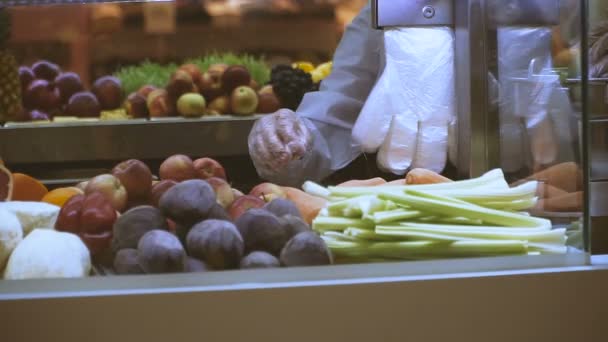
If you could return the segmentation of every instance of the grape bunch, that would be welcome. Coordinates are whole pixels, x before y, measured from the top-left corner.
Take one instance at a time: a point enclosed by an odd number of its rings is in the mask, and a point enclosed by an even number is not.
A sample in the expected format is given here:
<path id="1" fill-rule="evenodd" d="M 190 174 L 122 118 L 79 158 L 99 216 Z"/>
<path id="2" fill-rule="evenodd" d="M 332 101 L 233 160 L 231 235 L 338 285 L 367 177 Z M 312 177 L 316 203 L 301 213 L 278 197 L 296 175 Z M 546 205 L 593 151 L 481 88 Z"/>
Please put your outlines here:
<path id="1" fill-rule="evenodd" d="M 310 74 L 300 69 L 287 65 L 278 65 L 272 68 L 270 83 L 273 87 L 274 92 L 278 97 L 281 103 L 282 107 L 294 110 L 298 107 L 305 93 L 313 91 L 314 87 L 313 81 Z"/>

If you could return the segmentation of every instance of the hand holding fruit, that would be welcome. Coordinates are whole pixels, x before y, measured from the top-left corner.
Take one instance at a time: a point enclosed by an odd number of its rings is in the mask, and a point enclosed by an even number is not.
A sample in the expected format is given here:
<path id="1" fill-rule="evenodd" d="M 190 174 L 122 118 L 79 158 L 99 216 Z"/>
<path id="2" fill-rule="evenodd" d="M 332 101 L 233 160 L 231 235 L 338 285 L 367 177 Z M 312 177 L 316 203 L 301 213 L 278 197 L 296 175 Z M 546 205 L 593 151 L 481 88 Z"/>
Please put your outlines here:
<path id="1" fill-rule="evenodd" d="M 273 114 L 263 117 L 257 121 L 249 135 L 249 153 L 254 164 L 262 176 L 279 172 L 285 169 L 291 161 L 301 159 L 312 149 L 313 142 L 313 138 L 311 133 L 304 123 L 293 111 L 286 109 L 281 109 Z"/>

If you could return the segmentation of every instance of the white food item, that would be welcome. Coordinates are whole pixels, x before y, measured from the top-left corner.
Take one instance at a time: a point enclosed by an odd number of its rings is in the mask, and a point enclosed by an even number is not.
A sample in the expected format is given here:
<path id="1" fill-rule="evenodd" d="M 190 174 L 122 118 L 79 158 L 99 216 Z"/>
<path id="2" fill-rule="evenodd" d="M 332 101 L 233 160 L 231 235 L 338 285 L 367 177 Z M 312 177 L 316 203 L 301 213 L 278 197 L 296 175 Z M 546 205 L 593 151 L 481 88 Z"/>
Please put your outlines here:
<path id="1" fill-rule="evenodd" d="M 30 232 L 36 228 L 46 228 L 53 229 L 61 207 L 43 202 L 11 201 L 8 202 L 0 202 L 0 210 L 5 210 L 10 212 L 17 216 L 23 229 L 23 235 L 27 236 Z"/>
<path id="2" fill-rule="evenodd" d="M 21 224 L 15 215 L 5 210 L 0 210 L 0 271 L 3 270 L 12 252 L 23 239 L 23 232 Z"/>
<path id="3" fill-rule="evenodd" d="M 71 233 L 57 231 L 49 229 L 35 229 L 16 247 L 10 257 L 4 273 L 5 279 L 63 278 L 85 277 L 90 274 L 91 266 L 90 254 L 86 246 L 78 236 Z"/>

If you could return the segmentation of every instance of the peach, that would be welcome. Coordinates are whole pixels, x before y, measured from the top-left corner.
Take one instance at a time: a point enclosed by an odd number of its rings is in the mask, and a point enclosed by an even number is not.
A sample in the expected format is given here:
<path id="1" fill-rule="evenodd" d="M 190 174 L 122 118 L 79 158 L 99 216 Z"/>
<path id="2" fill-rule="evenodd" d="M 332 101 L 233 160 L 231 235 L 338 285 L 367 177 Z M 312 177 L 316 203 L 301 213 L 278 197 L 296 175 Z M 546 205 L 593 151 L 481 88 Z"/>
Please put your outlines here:
<path id="1" fill-rule="evenodd" d="M 232 189 L 233 195 L 235 200 L 245 195 L 244 194 L 242 191 L 241 191 L 237 189 L 233 188 Z"/>
<path id="2" fill-rule="evenodd" d="M 150 85 L 144 85 L 138 89 L 136 93 L 142 96 L 146 99 L 151 92 L 158 89 L 156 86 Z"/>
<path id="3" fill-rule="evenodd" d="M 216 98 L 212 101 L 209 104 L 208 108 L 209 110 L 213 110 L 218 112 L 221 114 L 226 114 L 230 112 L 230 98 L 227 96 L 223 95 Z"/>
<path id="4" fill-rule="evenodd" d="M 204 180 L 212 177 L 216 177 L 224 179 L 227 179 L 224 167 L 217 161 L 211 158 L 205 158 L 196 159 L 193 163 L 194 168 L 197 177 Z"/>
<path id="5" fill-rule="evenodd" d="M 128 198 L 127 191 L 118 178 L 111 174 L 101 174 L 91 179 L 88 183 L 85 189 L 85 194 L 89 195 L 94 192 L 100 192 L 110 201 L 114 209 L 121 212 L 126 208 Z"/>
<path id="6" fill-rule="evenodd" d="M 221 205 L 224 208 L 229 208 L 232 203 L 233 203 L 234 199 L 234 194 L 230 185 L 226 181 L 225 179 L 217 177 L 212 177 L 205 180 L 211 185 L 216 195 L 216 199 L 217 203 Z"/>
<path id="7" fill-rule="evenodd" d="M 266 203 L 260 198 L 248 195 L 244 195 L 235 200 L 229 208 L 228 212 L 233 221 L 234 220 L 238 219 L 241 215 L 250 209 L 255 208 L 262 208 Z"/>
<path id="8" fill-rule="evenodd" d="M 134 159 L 130 159 L 117 164 L 112 170 L 112 174 L 119 179 L 122 184 L 126 189 L 129 199 L 139 199 L 148 198 L 152 187 L 152 175 L 151 171 L 146 164 L 139 160 Z"/>
<path id="9" fill-rule="evenodd" d="M 260 198 L 266 202 L 270 202 L 274 199 L 279 198 L 287 198 L 287 195 L 283 188 L 275 184 L 266 182 L 260 184 L 256 186 L 250 191 L 249 195 Z"/>
<path id="10" fill-rule="evenodd" d="M 192 179 L 196 178 L 196 173 L 193 162 L 191 158 L 185 155 L 181 154 L 176 154 L 166 159 L 160 166 L 159 173 L 161 180 L 165 180 L 170 179 L 179 182 L 186 180 Z"/>
<path id="11" fill-rule="evenodd" d="M 202 78 L 202 73 L 200 69 L 197 65 L 193 64 L 185 64 L 180 66 L 178 70 L 181 70 L 185 71 L 191 76 L 192 80 L 195 84 L 199 84 Z"/>
<path id="12" fill-rule="evenodd" d="M 166 117 L 170 115 L 172 111 L 172 108 L 169 102 L 169 97 L 167 91 L 163 89 L 157 89 L 151 92 L 150 92 L 147 98 L 147 105 L 150 117 Z"/>

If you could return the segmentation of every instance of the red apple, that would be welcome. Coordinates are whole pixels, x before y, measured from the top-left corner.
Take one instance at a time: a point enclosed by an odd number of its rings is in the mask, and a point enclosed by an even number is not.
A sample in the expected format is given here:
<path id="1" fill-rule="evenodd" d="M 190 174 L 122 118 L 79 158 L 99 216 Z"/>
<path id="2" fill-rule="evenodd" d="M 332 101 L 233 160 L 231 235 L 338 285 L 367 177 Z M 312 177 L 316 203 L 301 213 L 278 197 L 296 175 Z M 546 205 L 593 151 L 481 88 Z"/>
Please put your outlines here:
<path id="1" fill-rule="evenodd" d="M 196 173 L 197 177 L 204 180 L 212 177 L 216 177 L 224 179 L 227 179 L 224 167 L 217 161 L 213 159 L 209 158 L 199 158 L 193 162 L 194 169 Z"/>
<path id="2" fill-rule="evenodd" d="M 217 177 L 212 177 L 205 180 L 211 185 L 215 192 L 216 196 L 216 201 L 224 208 L 229 208 L 234 201 L 234 194 L 230 185 L 226 181 L 225 179 Z"/>
<path id="3" fill-rule="evenodd" d="M 248 210 L 254 208 L 262 208 L 266 203 L 260 198 L 248 195 L 244 195 L 234 201 L 228 210 L 229 214 L 233 221 L 237 219 L 244 213 Z"/>
<path id="4" fill-rule="evenodd" d="M 112 174 L 119 179 L 123 186 L 126 188 L 129 199 L 144 199 L 149 197 L 152 186 L 152 173 L 146 164 L 141 161 L 134 159 L 130 159 L 117 164 L 112 170 Z"/>
<path id="5" fill-rule="evenodd" d="M 161 180 L 165 180 L 170 179 L 179 182 L 186 180 L 192 179 L 196 178 L 196 173 L 193 162 L 191 158 L 185 155 L 180 154 L 176 154 L 166 159 L 160 166 L 159 173 Z"/>
<path id="6" fill-rule="evenodd" d="M 279 198 L 287 198 L 286 192 L 279 186 L 275 184 L 266 182 L 267 183 L 262 183 L 256 186 L 250 191 L 249 195 L 260 198 L 266 202 L 270 202 L 274 199 Z"/>
<path id="7" fill-rule="evenodd" d="M 89 194 L 97 191 L 103 194 L 112 204 L 112 205 L 117 211 L 122 212 L 126 207 L 128 198 L 127 191 L 118 178 L 111 174 L 102 174 L 91 179 L 88 183 L 85 189 L 85 194 Z"/>

